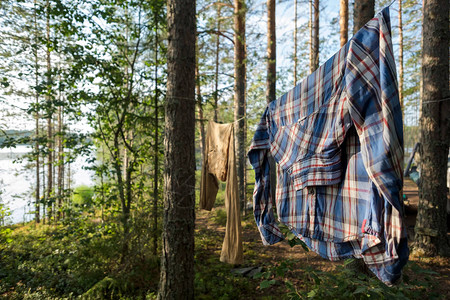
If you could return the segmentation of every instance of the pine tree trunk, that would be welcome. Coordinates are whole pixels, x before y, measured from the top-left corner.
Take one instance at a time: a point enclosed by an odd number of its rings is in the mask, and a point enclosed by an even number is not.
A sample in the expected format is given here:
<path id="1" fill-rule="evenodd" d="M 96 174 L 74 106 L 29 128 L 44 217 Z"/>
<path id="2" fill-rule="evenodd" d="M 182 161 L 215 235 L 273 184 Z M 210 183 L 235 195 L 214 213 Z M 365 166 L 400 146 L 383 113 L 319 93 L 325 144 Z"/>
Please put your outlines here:
<path id="1" fill-rule="evenodd" d="M 353 33 L 354 34 L 361 28 L 370 20 L 374 17 L 375 4 L 375 0 L 359 0 L 354 2 L 354 8 L 353 18 L 354 22 Z"/>
<path id="2" fill-rule="evenodd" d="M 404 112 L 403 89 L 404 74 L 403 61 L 403 34 L 402 13 L 402 0 L 397 0 L 398 2 L 398 18 L 399 26 L 398 24 L 399 36 L 399 62 L 398 60 L 399 68 L 399 80 L 398 85 L 399 95 L 399 99 L 402 111 L 402 119 L 405 123 Z"/>
<path id="3" fill-rule="evenodd" d="M 276 96 L 276 30 L 275 26 L 276 16 L 276 7 L 275 0 L 267 0 L 267 8 L 268 12 L 267 15 L 268 19 L 267 24 L 267 38 L 268 42 L 267 47 L 267 60 L 268 58 L 267 67 L 266 93 L 266 99 L 267 103 L 275 100 Z"/>
<path id="4" fill-rule="evenodd" d="M 62 215 L 62 209 L 63 187 L 63 175 L 64 177 L 63 170 L 64 165 L 63 162 L 63 137 L 62 133 L 63 129 L 63 106 L 61 105 L 62 101 L 62 93 L 60 89 L 59 94 L 59 102 L 57 120 L 58 125 L 57 131 L 58 129 L 58 134 L 56 140 L 58 148 L 57 169 L 58 170 L 57 174 L 57 203 L 55 207 L 56 209 L 56 220 L 59 221 Z M 58 79 L 61 83 L 61 77 L 59 74 Z"/>
<path id="5" fill-rule="evenodd" d="M 201 81 L 199 69 L 198 54 L 199 50 L 198 43 L 198 39 L 196 35 L 196 65 L 195 69 L 196 83 L 196 95 L 198 107 L 199 124 L 200 128 L 201 148 L 201 156 L 202 162 L 204 161 L 204 157 L 205 153 L 204 152 L 206 140 L 205 133 L 204 123 L 203 104 L 201 90 Z"/>
<path id="6" fill-rule="evenodd" d="M 46 209 L 46 203 L 47 203 L 45 195 L 46 191 L 45 174 L 45 157 L 43 154 L 42 159 L 42 166 L 43 164 L 42 173 L 42 195 L 44 195 L 44 198 L 42 204 L 42 212 L 41 221 L 45 226 L 47 210 Z M 44 130 L 44 128 L 40 128 L 42 129 L 43 132 Z"/>
<path id="7" fill-rule="evenodd" d="M 237 158 L 238 166 L 237 170 L 238 182 L 239 197 L 241 201 L 241 208 L 244 208 L 246 195 L 245 186 L 245 134 L 246 123 L 245 114 L 246 110 L 245 93 L 246 68 L 245 61 L 245 17 L 246 9 L 244 0 L 234 0 L 234 28 L 235 32 L 234 39 L 234 67 L 235 85 L 234 89 L 235 123 L 238 126 L 236 132 L 236 140 Z"/>
<path id="8" fill-rule="evenodd" d="M 36 160 L 36 178 L 35 201 L 35 222 L 40 224 L 40 155 L 39 150 L 40 152 L 39 137 L 39 92 L 35 91 L 35 136 L 36 140 L 35 144 Z M 34 50 L 35 62 L 35 86 L 37 87 L 39 84 L 39 73 L 38 52 L 36 46 Z M 34 0 L 34 25 L 35 43 L 38 44 L 37 13 L 37 2 L 38 1 Z"/>
<path id="9" fill-rule="evenodd" d="M 340 47 L 342 47 L 347 43 L 348 37 L 348 0 L 340 0 L 340 17 L 339 21 L 340 27 Z"/>
<path id="10" fill-rule="evenodd" d="M 267 66 L 266 89 L 266 102 L 269 103 L 276 99 L 276 4 L 275 0 L 267 0 L 267 14 L 268 18 L 267 25 Z M 273 205 L 275 204 L 276 182 L 276 165 L 275 161 L 272 156 L 269 156 L 270 176 L 270 182 L 272 183 L 270 186 L 270 193 Z M 296 44 L 294 41 L 294 49 Z"/>
<path id="11" fill-rule="evenodd" d="M 447 160 L 449 148 L 449 113 L 450 109 L 449 90 L 449 1 L 425 0 L 423 7 L 423 29 L 422 74 L 423 86 L 422 115 L 420 124 L 421 134 L 421 180 L 419 188 L 419 202 L 418 213 L 415 230 L 415 242 L 414 251 L 420 255 L 432 256 L 449 254 L 448 241 L 446 231 L 446 213 L 447 191 L 446 183 L 447 171 Z"/>
<path id="12" fill-rule="evenodd" d="M 217 122 L 218 120 L 218 94 L 219 72 L 219 65 L 220 43 L 220 36 L 218 33 L 216 36 L 216 41 L 215 72 L 215 79 L 214 100 L 214 121 Z M 221 5 L 217 5 L 217 32 L 221 32 Z"/>
<path id="13" fill-rule="evenodd" d="M 314 72 L 318 68 L 319 64 L 319 0 L 310 0 L 309 4 L 310 14 L 310 24 L 309 22 L 310 30 L 310 73 Z"/>
<path id="14" fill-rule="evenodd" d="M 353 14 L 354 20 L 354 34 L 367 23 L 373 17 L 374 13 L 374 0 L 364 0 L 360 1 L 355 1 Z M 362 259 L 355 259 L 353 263 L 347 265 L 347 268 L 353 270 L 356 274 L 360 273 L 364 273 L 368 275 L 373 275 L 369 270 Z"/>
<path id="15" fill-rule="evenodd" d="M 194 211 L 195 201 L 195 55 L 196 15 L 195 0 L 167 0 L 167 23 L 168 37 L 167 60 L 167 96 L 165 112 L 165 132 L 164 203 L 164 216 L 162 240 L 162 256 L 159 293 L 158 291 L 158 299 L 194 299 L 194 227 L 195 215 Z"/>
<path id="16" fill-rule="evenodd" d="M 158 247 L 158 238 L 157 234 L 158 226 L 158 202 L 159 196 L 158 192 L 159 174 L 159 105 L 158 100 L 159 96 L 158 81 L 158 69 L 159 65 L 158 58 L 159 47 L 158 30 L 158 11 L 154 11 L 155 37 L 155 44 L 154 48 L 155 54 L 155 68 L 154 75 L 155 93 L 154 97 L 155 115 L 155 121 L 154 150 L 154 179 L 153 202 L 153 254 L 156 255 Z"/>
<path id="17" fill-rule="evenodd" d="M 58 141 L 58 168 L 57 189 L 58 193 L 57 194 L 57 220 L 60 220 L 62 215 L 62 210 L 63 188 L 64 167 L 63 158 L 63 150 L 64 152 L 63 143 L 63 107 L 59 105 L 58 110 Z"/>
<path id="18" fill-rule="evenodd" d="M 298 33 L 297 24 L 297 11 L 298 1 L 296 0 L 294 0 L 294 34 L 293 32 L 294 40 L 294 51 L 293 55 L 294 67 L 293 73 L 294 81 L 294 86 L 296 86 L 297 82 L 297 71 L 298 65 L 297 67 L 298 62 L 297 55 L 297 43 L 298 45 L 297 38 Z"/>
<path id="19" fill-rule="evenodd" d="M 313 46 L 314 44 L 313 53 L 313 67 L 315 71 L 319 66 L 319 10 L 319 0 L 314 0 L 314 41 Z"/>
<path id="20" fill-rule="evenodd" d="M 36 178 L 35 199 L 35 219 L 36 223 L 40 223 L 40 157 L 39 150 L 40 152 L 39 141 L 39 115 L 38 111 L 39 99 L 37 92 L 36 93 L 36 111 L 35 115 L 36 123 L 35 134 L 36 140 L 35 144 L 36 160 Z"/>
<path id="21" fill-rule="evenodd" d="M 47 183 L 47 197 L 48 219 L 48 223 L 50 223 L 53 216 L 53 212 L 52 205 L 53 201 L 51 200 L 53 187 L 53 148 L 52 117 L 52 111 L 53 107 L 50 94 L 51 92 L 51 65 L 50 42 L 50 4 L 48 0 L 46 2 L 46 36 L 47 46 L 46 50 L 47 60 L 47 92 L 46 99 L 48 107 L 47 108 L 47 137 L 48 157 L 47 168 L 48 166 Z"/>
<path id="22" fill-rule="evenodd" d="M 308 1 L 309 5 L 309 23 L 308 21 L 309 33 L 310 37 L 309 44 L 309 57 L 310 69 L 310 73 L 312 73 L 314 71 L 313 66 L 313 3 L 312 1 L 314 0 L 310 0 Z"/>

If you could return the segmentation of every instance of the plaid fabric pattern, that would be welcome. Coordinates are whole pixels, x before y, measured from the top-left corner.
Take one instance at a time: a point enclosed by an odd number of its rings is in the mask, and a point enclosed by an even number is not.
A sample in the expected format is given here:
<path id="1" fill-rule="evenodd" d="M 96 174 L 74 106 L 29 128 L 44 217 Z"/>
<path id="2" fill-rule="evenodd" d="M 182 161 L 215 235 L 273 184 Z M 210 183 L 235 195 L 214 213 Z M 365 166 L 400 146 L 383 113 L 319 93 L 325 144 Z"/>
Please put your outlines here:
<path id="1" fill-rule="evenodd" d="M 322 66 L 287 93 L 268 105 L 256 130 L 248 155 L 250 161 L 255 171 L 254 214 L 263 243 L 267 245 L 277 243 L 283 239 L 274 216 L 270 194 L 269 155 L 273 156 L 277 164 L 276 208 L 279 222 L 284 224 L 318 254 L 333 261 L 350 257 L 362 258 L 371 270 L 385 283 L 391 284 L 400 277 L 402 268 L 407 261 L 409 253 L 406 240 L 406 231 L 402 221 L 403 206 L 400 195 L 402 184 L 403 141 L 401 108 L 399 103 L 395 64 L 392 51 L 389 9 L 386 8 L 370 21 L 342 48 Z"/>

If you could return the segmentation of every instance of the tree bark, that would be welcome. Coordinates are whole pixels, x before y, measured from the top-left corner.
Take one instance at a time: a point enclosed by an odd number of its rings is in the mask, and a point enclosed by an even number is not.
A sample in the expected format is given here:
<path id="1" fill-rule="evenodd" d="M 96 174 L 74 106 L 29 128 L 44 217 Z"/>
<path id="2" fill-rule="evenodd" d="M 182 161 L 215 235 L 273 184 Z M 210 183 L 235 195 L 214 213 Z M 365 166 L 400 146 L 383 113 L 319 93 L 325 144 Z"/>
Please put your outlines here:
<path id="1" fill-rule="evenodd" d="M 293 73 L 294 81 L 294 86 L 296 86 L 297 80 L 297 70 L 298 66 L 297 65 L 298 61 L 297 56 L 297 43 L 298 45 L 297 38 L 298 33 L 297 24 L 297 11 L 298 1 L 296 0 L 294 0 L 294 34 L 293 32 L 294 38 L 294 51 L 293 55 L 294 67 Z"/>
<path id="2" fill-rule="evenodd" d="M 50 223 L 53 216 L 53 201 L 51 198 L 53 195 L 52 191 L 53 189 L 53 143 L 52 122 L 53 106 L 50 93 L 52 89 L 51 84 L 51 64 L 50 41 L 50 4 L 48 0 L 46 2 L 46 39 L 47 45 L 46 50 L 47 70 L 47 93 L 46 97 L 47 107 L 47 137 L 48 157 L 47 168 L 48 166 L 47 183 L 47 195 L 48 223 Z"/>
<path id="3" fill-rule="evenodd" d="M 398 85 L 399 95 L 399 99 L 402 111 L 402 118 L 403 122 L 405 122 L 404 115 L 404 111 L 403 90 L 404 73 L 403 62 L 403 35 L 402 14 L 402 0 L 398 0 L 398 15 L 399 29 L 398 27 L 399 33 L 399 80 Z"/>
<path id="4" fill-rule="evenodd" d="M 314 4 L 311 0 L 310 3 L 310 73 L 314 72 L 319 66 L 319 0 L 314 0 Z"/>
<path id="5" fill-rule="evenodd" d="M 218 123 L 218 94 L 219 72 L 219 68 L 220 46 L 220 34 L 216 34 L 216 44 L 215 71 L 215 79 L 214 100 L 214 121 Z M 220 33 L 221 31 L 221 5 L 217 5 L 217 32 Z"/>
<path id="6" fill-rule="evenodd" d="M 45 224 L 46 220 L 45 220 L 47 212 L 46 207 L 46 203 L 47 203 L 45 195 L 46 191 L 45 174 L 45 157 L 43 154 L 42 159 L 42 166 L 43 164 L 42 173 L 42 194 L 44 197 L 43 201 L 42 202 L 42 213 L 41 218 L 42 224 L 46 225 Z M 43 132 L 44 130 L 44 128 L 40 128 L 42 129 Z"/>
<path id="7" fill-rule="evenodd" d="M 235 113 L 234 118 L 237 125 L 236 136 L 236 143 L 238 168 L 237 169 L 239 197 L 241 201 L 241 208 L 243 208 L 245 204 L 246 191 L 245 190 L 245 153 L 246 111 L 245 91 L 246 89 L 245 82 L 246 78 L 245 49 L 245 19 L 246 9 L 244 0 L 234 0 L 234 74 L 235 78 L 234 95 L 234 99 Z"/>
<path id="8" fill-rule="evenodd" d="M 203 107 L 203 103 L 201 91 L 201 81 L 199 69 L 198 52 L 199 52 L 198 39 L 196 35 L 196 64 L 195 68 L 196 84 L 196 95 L 198 107 L 199 124 L 200 128 L 201 150 L 201 155 L 202 163 L 204 160 L 205 152 L 205 142 L 206 144 L 205 135 Z"/>
<path id="9" fill-rule="evenodd" d="M 370 20 L 374 17 L 375 1 L 376 0 L 357 0 L 359 1 L 355 1 L 354 6 L 353 18 L 354 22 L 353 33 L 354 34 L 361 28 Z"/>
<path id="10" fill-rule="evenodd" d="M 268 56 L 267 65 L 266 90 L 266 102 L 269 103 L 276 99 L 276 4 L 275 0 L 267 0 L 267 14 L 268 18 L 267 35 L 267 58 Z M 269 156 L 270 176 L 270 182 L 272 183 L 270 186 L 270 194 L 273 204 L 275 204 L 276 184 L 276 165 L 275 161 L 272 156 Z M 294 64 L 294 79 L 296 75 L 295 71 L 296 67 L 296 64 Z M 296 39 L 294 45 L 294 50 L 296 47 Z M 296 33 L 296 25 L 294 30 Z M 296 58 L 293 59 L 296 61 Z"/>
<path id="11" fill-rule="evenodd" d="M 308 1 L 309 5 L 309 21 L 308 23 L 309 31 L 310 38 L 309 43 L 309 55 L 310 73 L 314 72 L 313 65 L 313 21 L 313 0 L 310 0 Z"/>
<path id="12" fill-rule="evenodd" d="M 347 43 L 348 37 L 348 0 L 340 0 L 340 17 L 339 21 L 340 27 L 340 47 L 342 47 Z"/>
<path id="13" fill-rule="evenodd" d="M 319 10 L 320 12 L 319 5 L 319 0 L 314 0 L 314 35 L 313 62 L 313 67 L 315 71 L 319 66 Z"/>
<path id="14" fill-rule="evenodd" d="M 195 203 L 195 49 L 196 27 L 196 9 L 194 0 L 167 0 L 167 23 L 168 37 L 167 60 L 167 97 L 165 111 L 165 135 L 164 139 L 165 151 L 164 180 L 164 216 L 162 240 L 162 256 L 159 293 L 158 291 L 158 299 L 194 299 L 194 227 L 195 215 L 194 211 Z"/>
<path id="15" fill-rule="evenodd" d="M 40 152 L 39 137 L 39 94 L 37 90 L 35 92 L 35 136 L 36 140 L 35 144 L 36 158 L 36 178 L 35 201 L 35 222 L 40 224 L 40 155 L 39 150 Z M 34 50 L 35 66 L 35 86 L 37 87 L 39 84 L 39 74 L 38 51 L 36 46 Z M 35 42 L 37 46 L 38 40 L 37 15 L 37 2 L 38 1 L 34 0 L 34 26 Z"/>
<path id="16" fill-rule="evenodd" d="M 374 0 L 360 0 L 355 1 L 353 14 L 354 20 L 354 26 L 353 30 L 355 34 L 360 28 L 361 28 L 373 17 L 374 13 Z M 353 270 L 356 274 L 360 273 L 364 273 L 371 276 L 374 275 L 369 270 L 362 259 L 355 259 L 354 262 L 347 265 L 347 268 Z"/>
<path id="17" fill-rule="evenodd" d="M 155 93 L 154 97 L 155 115 L 155 124 L 154 147 L 153 151 L 154 153 L 154 178 L 153 201 L 153 254 L 156 255 L 158 247 L 158 238 L 157 234 L 158 224 L 158 200 L 159 196 L 158 192 L 159 174 L 159 105 L 158 100 L 159 96 L 158 81 L 158 69 L 159 65 L 158 58 L 159 43 L 158 34 L 158 15 L 159 11 L 154 11 L 155 43 L 154 47 L 155 55 L 155 66 L 154 75 Z"/>
<path id="18" fill-rule="evenodd" d="M 59 105 L 58 110 L 58 140 L 57 138 L 58 144 L 58 166 L 57 189 L 57 220 L 60 220 L 62 215 L 63 189 L 64 168 L 63 155 L 64 148 L 63 145 L 63 107 Z"/>
<path id="19" fill-rule="evenodd" d="M 420 125 L 421 133 L 421 182 L 419 188 L 419 203 L 417 220 L 415 230 L 415 240 L 414 251 L 420 255 L 432 256 L 449 254 L 448 241 L 446 231 L 446 213 L 447 191 L 446 183 L 447 171 L 447 160 L 449 148 L 449 113 L 450 109 L 449 90 L 449 1 L 425 0 L 423 7 L 423 31 L 422 72 L 423 88 L 422 113 Z"/>
<path id="20" fill-rule="evenodd" d="M 266 92 L 266 99 L 267 103 L 275 100 L 276 96 L 276 26 L 276 7 L 275 0 L 267 0 L 267 19 L 268 17 L 267 26 L 267 60 L 267 69 Z"/>

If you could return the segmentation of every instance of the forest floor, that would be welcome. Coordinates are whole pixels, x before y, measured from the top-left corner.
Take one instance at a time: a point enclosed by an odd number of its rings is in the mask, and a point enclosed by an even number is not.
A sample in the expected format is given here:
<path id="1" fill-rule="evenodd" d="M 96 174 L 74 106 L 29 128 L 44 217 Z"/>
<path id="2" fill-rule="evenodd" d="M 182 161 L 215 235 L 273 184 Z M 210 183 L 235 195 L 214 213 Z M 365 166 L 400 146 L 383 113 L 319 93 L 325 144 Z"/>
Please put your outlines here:
<path id="1" fill-rule="evenodd" d="M 343 299 L 450 299 L 450 259 L 439 257 L 428 258 L 412 257 L 404 269 L 402 281 L 393 287 L 388 287 L 376 278 L 345 267 L 350 261 L 331 262 L 310 251 L 306 251 L 301 245 L 290 246 L 286 240 L 271 246 L 263 246 L 251 212 L 242 219 L 244 263 L 238 266 L 223 263 L 219 261 L 227 217 L 223 205 L 223 194 L 216 201 L 217 207 L 210 212 L 197 210 L 195 236 L 195 273 L 194 284 L 196 299 Z M 136 223 L 134 228 L 133 251 L 122 264 L 120 259 L 122 236 L 119 223 L 113 217 L 102 223 L 96 215 L 81 213 L 72 216 L 62 224 L 43 225 L 32 222 L 0 228 L 0 299 L 154 299 L 157 292 L 159 277 L 160 254 L 153 254 L 151 243 L 142 238 L 149 232 L 147 221 Z M 418 197 L 414 186 L 406 184 L 404 188 L 409 200 L 406 221 L 411 241 L 413 234 Z M 255 268 L 252 275 L 244 273 L 244 268 Z"/>
<path id="2" fill-rule="evenodd" d="M 439 257 L 427 258 L 411 257 L 405 269 L 401 283 L 391 288 L 387 287 L 376 279 L 362 274 L 355 274 L 344 267 L 345 261 L 337 262 L 332 262 L 322 258 L 312 251 L 307 252 L 299 245 L 292 247 L 285 241 L 269 246 L 264 246 L 252 216 L 243 217 L 243 234 L 244 264 L 237 266 L 227 265 L 219 262 L 222 243 L 225 231 L 226 215 L 223 207 L 217 207 L 210 212 L 204 211 L 197 211 L 196 220 L 196 263 L 198 277 L 207 276 L 210 284 L 205 283 L 201 287 L 201 280 L 196 279 L 197 294 L 203 299 L 213 299 L 217 298 L 232 299 L 235 294 L 227 289 L 227 284 L 239 289 L 238 299 L 302 299 L 306 298 L 327 299 L 345 299 L 354 298 L 359 299 L 369 297 L 377 299 L 387 298 L 406 299 L 450 299 L 450 259 Z M 406 222 L 408 227 L 410 244 L 413 237 L 415 218 L 414 212 L 417 208 L 418 198 L 417 189 L 413 183 L 408 182 L 405 187 L 409 200 L 408 204 L 409 208 Z M 262 267 L 262 273 L 253 278 L 245 278 L 241 275 L 234 275 L 232 271 L 248 267 Z M 223 266 L 217 269 L 218 264 Z M 222 284 L 223 290 L 219 289 Z M 213 274 L 215 269 L 217 274 Z"/>

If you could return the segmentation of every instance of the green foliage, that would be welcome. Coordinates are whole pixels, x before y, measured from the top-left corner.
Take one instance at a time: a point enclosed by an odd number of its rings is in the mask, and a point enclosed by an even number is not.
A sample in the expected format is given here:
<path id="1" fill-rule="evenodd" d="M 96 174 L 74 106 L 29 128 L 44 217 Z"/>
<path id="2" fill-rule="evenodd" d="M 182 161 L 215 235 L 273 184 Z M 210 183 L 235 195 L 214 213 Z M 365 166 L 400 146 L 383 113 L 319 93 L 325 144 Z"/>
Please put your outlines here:
<path id="1" fill-rule="evenodd" d="M 85 185 L 82 185 L 75 187 L 72 198 L 72 200 L 75 205 L 82 206 L 88 208 L 92 206 L 93 205 L 93 201 L 94 189 Z"/>
<path id="2" fill-rule="evenodd" d="M 352 260 L 347 261 L 344 265 L 337 266 L 334 271 L 322 271 L 308 265 L 295 269 L 292 261 L 287 260 L 269 268 L 265 271 L 257 274 L 253 277 L 261 280 L 260 285 L 260 289 L 265 289 L 275 285 L 279 285 L 283 283 L 286 289 L 285 299 L 444 299 L 445 295 L 439 295 L 436 291 L 436 282 L 432 276 L 438 274 L 434 271 L 423 269 L 413 262 L 409 262 L 402 272 L 404 272 L 403 281 L 392 287 L 387 286 L 375 277 L 356 272 L 344 266 Z M 414 274 L 417 279 L 412 280 L 408 274 Z M 291 282 L 295 279 L 295 283 Z"/>
<path id="3" fill-rule="evenodd" d="M 306 244 L 302 241 L 285 225 L 281 223 L 279 225 L 280 230 L 283 234 L 291 247 L 293 247 L 297 245 L 300 245 L 303 249 L 303 250 L 307 252 L 309 251 L 309 249 Z"/>
<path id="4" fill-rule="evenodd" d="M 49 227 L 43 226 L 34 227 L 30 224 L 23 227 L 15 227 L 10 234 L 12 242 L 8 244 L 0 243 L 0 297 L 11 299 L 52 299 L 71 298 L 83 294 L 85 299 L 124 299 L 119 295 L 127 295 L 131 298 L 151 292 L 150 288 L 156 291 L 156 286 L 148 283 L 157 281 L 159 273 L 158 258 L 148 252 L 121 265 L 117 260 L 119 253 L 118 245 L 121 239 L 120 233 L 117 229 L 106 224 L 98 224 L 81 217 L 72 219 L 70 225 Z"/>
<path id="5" fill-rule="evenodd" d="M 292 270 L 292 261 L 286 260 L 281 262 L 281 263 L 271 267 L 266 271 L 255 274 L 253 278 L 258 279 L 262 278 L 263 279 L 260 283 L 260 289 L 265 289 L 273 285 L 278 284 L 280 283 L 280 279 L 276 279 L 279 278 L 285 278 L 285 277 L 290 270 Z"/>
<path id="6" fill-rule="evenodd" d="M 219 225 L 222 226 L 226 226 L 227 216 L 227 214 L 225 210 L 224 209 L 216 208 L 215 211 L 215 215 L 213 218 L 214 222 Z"/>
<path id="7" fill-rule="evenodd" d="M 242 299 L 244 294 L 250 293 L 256 286 L 256 281 L 250 279 L 245 277 L 232 275 L 231 271 L 235 266 L 219 262 L 221 248 L 223 240 L 223 235 L 211 230 L 200 230 L 195 236 L 195 278 L 194 284 L 196 299 Z M 218 251 L 210 251 L 216 249 Z"/>

